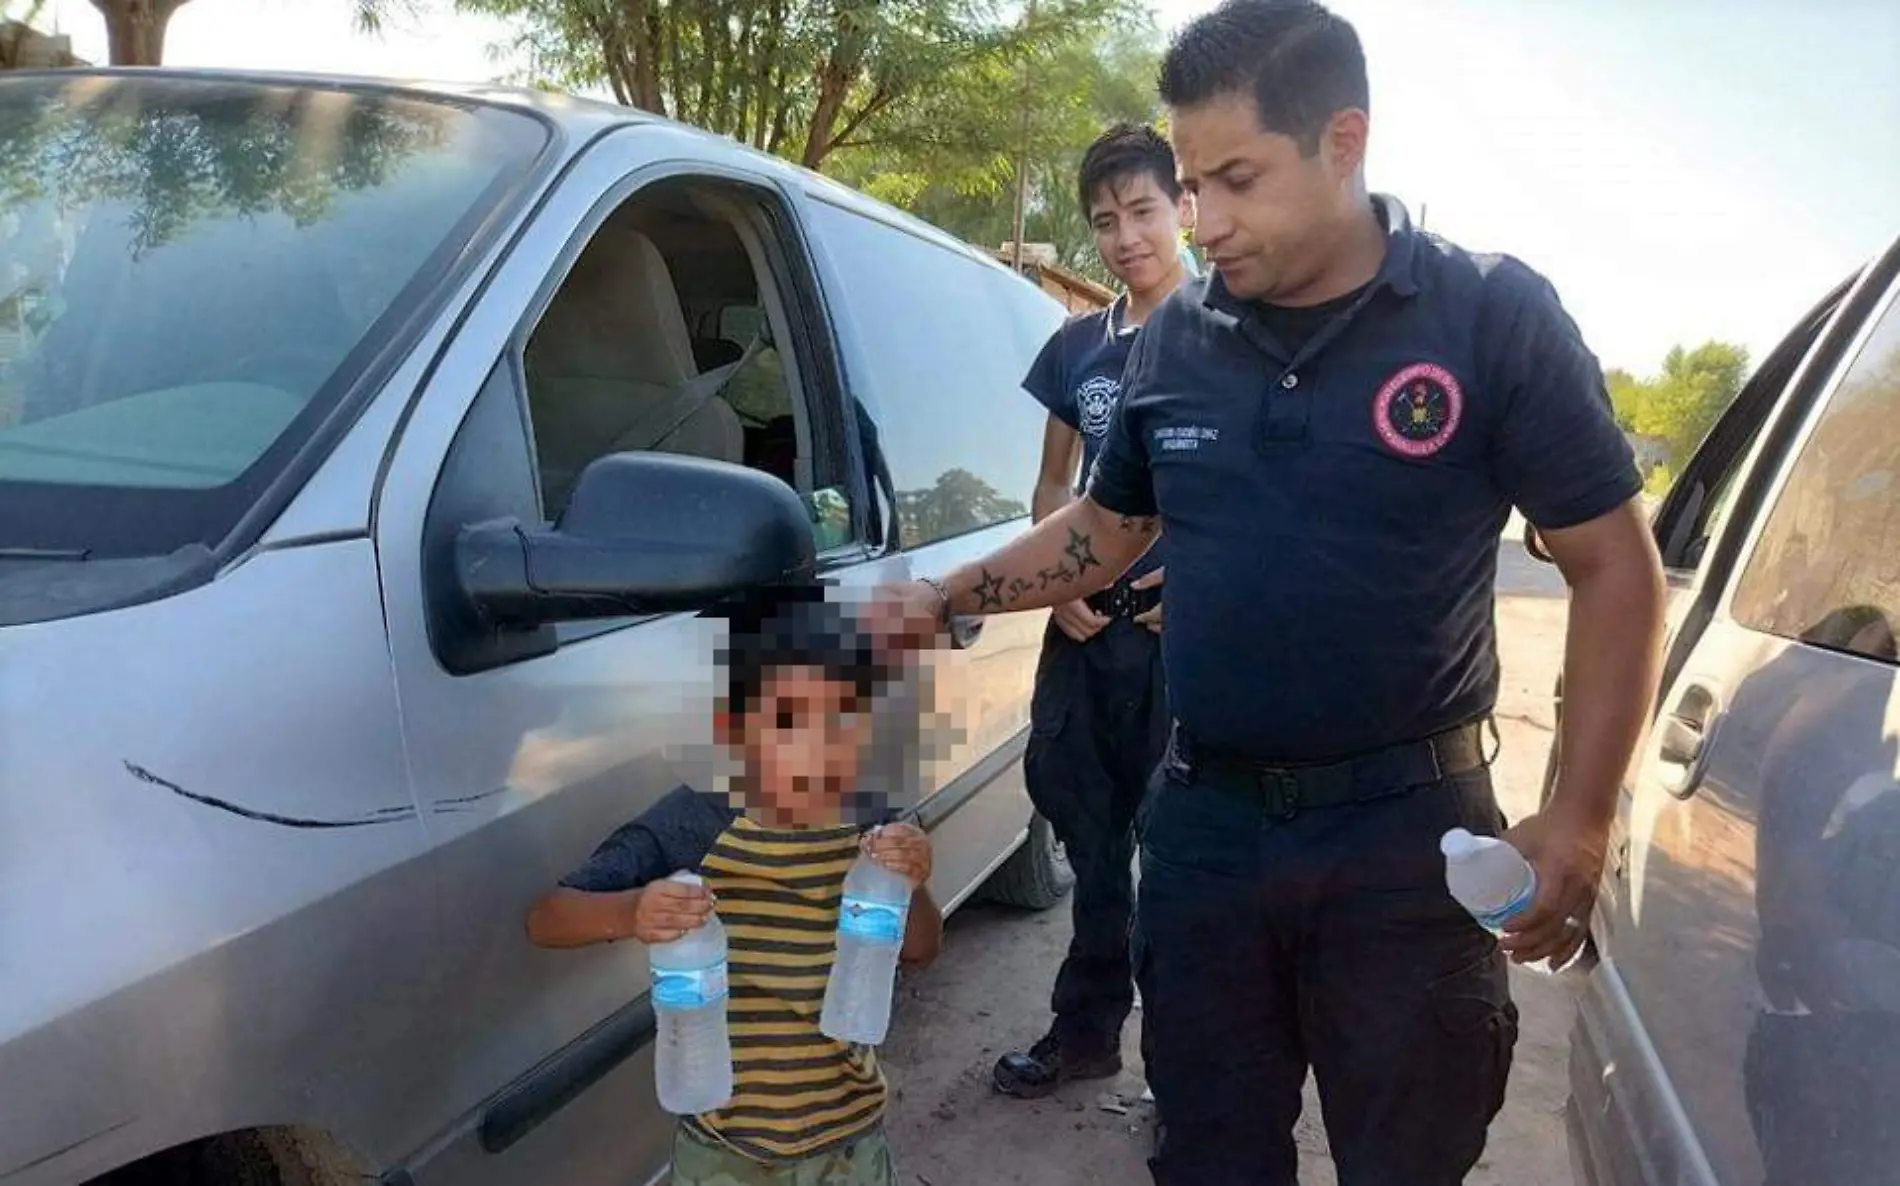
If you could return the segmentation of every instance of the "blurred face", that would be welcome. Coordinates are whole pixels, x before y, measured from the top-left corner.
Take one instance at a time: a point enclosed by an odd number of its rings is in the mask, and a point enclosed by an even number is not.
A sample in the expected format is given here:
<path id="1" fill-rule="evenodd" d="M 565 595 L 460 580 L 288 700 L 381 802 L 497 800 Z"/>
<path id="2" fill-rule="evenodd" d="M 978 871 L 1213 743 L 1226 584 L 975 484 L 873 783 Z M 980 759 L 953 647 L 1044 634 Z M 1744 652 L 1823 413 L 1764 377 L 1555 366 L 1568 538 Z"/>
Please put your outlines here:
<path id="1" fill-rule="evenodd" d="M 1308 289 L 1323 280 L 1360 203 L 1357 176 L 1366 143 L 1367 120 L 1363 111 L 1337 113 L 1314 154 L 1306 155 L 1293 137 L 1264 129 L 1252 95 L 1234 91 L 1196 106 L 1173 109 L 1170 116 L 1173 142 L 1183 185 L 1194 201 L 1195 238 L 1231 293 L 1242 299 L 1297 304 Z"/>
<path id="2" fill-rule="evenodd" d="M 1109 179 L 1092 196 L 1088 212 L 1098 254 L 1111 273 L 1132 293 L 1148 293 L 1177 282 L 1180 269 L 1179 240 L 1186 202 L 1171 198 L 1152 174 L 1145 171 Z"/>
<path id="3" fill-rule="evenodd" d="M 728 730 L 728 742 L 740 749 L 746 766 L 749 803 L 769 826 L 807 828 L 844 824 L 845 793 L 856 785 L 869 723 L 869 705 L 860 701 L 852 684 L 829 677 L 822 669 L 793 667 L 773 671 L 764 681 L 757 700 Z"/>

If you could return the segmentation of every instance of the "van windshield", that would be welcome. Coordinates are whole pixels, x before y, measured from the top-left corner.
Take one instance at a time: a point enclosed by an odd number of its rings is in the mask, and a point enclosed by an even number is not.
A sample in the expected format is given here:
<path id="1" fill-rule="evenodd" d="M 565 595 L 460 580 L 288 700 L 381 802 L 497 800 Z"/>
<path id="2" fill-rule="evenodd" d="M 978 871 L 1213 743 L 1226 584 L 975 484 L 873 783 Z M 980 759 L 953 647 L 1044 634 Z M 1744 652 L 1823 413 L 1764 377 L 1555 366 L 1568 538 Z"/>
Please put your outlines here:
<path id="1" fill-rule="evenodd" d="M 183 77 L 133 78 L 78 74 L 0 81 L 0 579 L 8 562 L 155 558 L 213 547 L 227 535 L 349 390 L 400 318 L 427 300 L 487 209 L 532 165 L 548 137 L 540 122 L 521 114 L 395 93 Z"/>

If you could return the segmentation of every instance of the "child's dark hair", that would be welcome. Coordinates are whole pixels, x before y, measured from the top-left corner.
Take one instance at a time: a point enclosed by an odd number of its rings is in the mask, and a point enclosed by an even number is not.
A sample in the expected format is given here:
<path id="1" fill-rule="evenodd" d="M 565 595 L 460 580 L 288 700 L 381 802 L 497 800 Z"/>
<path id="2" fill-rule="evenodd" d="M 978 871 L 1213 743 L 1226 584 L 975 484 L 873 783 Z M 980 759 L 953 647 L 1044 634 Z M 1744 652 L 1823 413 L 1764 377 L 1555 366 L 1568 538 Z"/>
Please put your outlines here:
<path id="1" fill-rule="evenodd" d="M 1367 70 L 1362 46 L 1352 25 L 1314 0 L 1229 0 L 1192 21 L 1176 35 L 1162 61 L 1158 90 L 1169 107 L 1195 107 L 1230 93 L 1252 97 L 1263 129 L 1294 138 L 1310 157 L 1332 117 L 1344 109 L 1370 110 Z"/>
<path id="2" fill-rule="evenodd" d="M 1089 215 L 1096 197 L 1106 188 L 1113 194 L 1125 181 L 1144 174 L 1150 175 L 1171 201 L 1179 200 L 1182 191 L 1177 175 L 1175 156 L 1167 140 L 1152 127 L 1119 122 L 1099 136 L 1085 152 L 1078 174 L 1078 196 L 1083 215 Z"/>
<path id="3" fill-rule="evenodd" d="M 724 612 L 729 628 L 727 645 L 718 653 L 727 677 L 725 711 L 742 718 L 756 707 L 760 693 L 771 674 L 790 667 L 821 670 L 829 680 L 851 684 L 859 700 L 871 700 L 894 676 L 876 643 L 847 610 L 820 599 L 818 592 L 793 595 L 780 591 L 775 596 Z"/>

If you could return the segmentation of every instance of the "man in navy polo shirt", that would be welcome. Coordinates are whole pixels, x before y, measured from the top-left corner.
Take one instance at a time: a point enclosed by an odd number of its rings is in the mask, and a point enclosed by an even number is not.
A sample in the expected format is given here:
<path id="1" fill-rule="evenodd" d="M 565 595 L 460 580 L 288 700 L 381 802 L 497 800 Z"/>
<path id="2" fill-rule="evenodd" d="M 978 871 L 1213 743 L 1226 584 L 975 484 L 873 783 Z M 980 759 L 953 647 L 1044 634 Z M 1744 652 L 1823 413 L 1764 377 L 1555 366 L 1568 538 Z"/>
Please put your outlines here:
<path id="1" fill-rule="evenodd" d="M 1539 873 L 1535 904 L 1507 926 L 1501 950 L 1517 961 L 1568 960 L 1583 942 L 1622 776 L 1646 718 L 1659 662 L 1663 588 L 1631 451 L 1613 421 L 1599 367 L 1547 281 L 1511 257 L 1475 255 L 1413 230 L 1399 202 L 1367 193 L 1363 171 L 1370 120 L 1364 58 L 1352 27 L 1312 0 L 1230 0 L 1178 33 L 1164 60 L 1160 90 L 1211 274 L 1164 301 L 1134 344 L 1119 409 L 1084 496 L 1008 546 L 942 578 L 889 588 L 876 612 L 895 640 L 934 638 L 950 615 L 1030 609 L 1107 585 L 1166 529 L 1164 657 L 1177 729 L 1146 809 L 1138 915 L 1145 949 L 1138 971 L 1153 1051 L 1148 1075 L 1169 1126 L 1151 1168 L 1161 1186 L 1292 1186 L 1295 1124 L 1309 1067 L 1316 1076 L 1342 1186 L 1449 1186 L 1475 1165 L 1504 1092 L 1517 1026 L 1499 946 L 1445 892 L 1437 839 L 1452 826 L 1495 835 L 1504 825 L 1489 784 L 1489 724 L 1499 680 L 1493 620 L 1496 549 L 1514 503 L 1539 530 L 1571 589 L 1560 763 L 1550 803 L 1508 833 Z"/>
<path id="2" fill-rule="evenodd" d="M 1023 770 L 1030 798 L 1063 843 L 1075 875 L 1072 940 L 1052 993 L 1053 1025 L 1029 1050 L 1006 1053 L 992 1071 L 996 1089 L 1019 1098 L 1045 1097 L 1063 1080 L 1109 1077 L 1122 1070 L 1121 1036 L 1134 996 L 1129 950 L 1134 897 L 1132 874 L 1135 814 L 1166 744 L 1170 724 L 1157 633 L 1162 572 L 1158 547 L 1140 559 L 1109 589 L 1055 607 L 1038 668 Z M 1152 128 L 1118 125 L 1099 137 L 1083 155 L 1077 193 L 1104 265 L 1126 288 L 1109 308 L 1071 318 L 1051 337 L 1023 383 L 1049 413 L 1034 508 L 1038 522 L 1081 495 L 1077 479 L 1093 466 L 1120 400 L 1123 369 L 1141 325 L 1184 280 L 1180 234 L 1185 205 L 1170 145 Z"/>

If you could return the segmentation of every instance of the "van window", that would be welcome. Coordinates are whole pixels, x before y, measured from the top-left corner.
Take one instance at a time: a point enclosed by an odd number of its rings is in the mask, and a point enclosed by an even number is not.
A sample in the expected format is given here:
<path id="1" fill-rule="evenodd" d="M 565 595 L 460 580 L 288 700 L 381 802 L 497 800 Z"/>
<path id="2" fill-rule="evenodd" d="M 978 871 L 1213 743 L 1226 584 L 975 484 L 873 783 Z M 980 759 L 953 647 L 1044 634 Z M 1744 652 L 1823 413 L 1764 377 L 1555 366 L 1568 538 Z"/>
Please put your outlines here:
<path id="1" fill-rule="evenodd" d="M 839 208 L 821 198 L 812 204 L 814 230 L 842 275 L 835 301 L 844 303 L 858 335 L 863 371 L 849 376 L 854 392 L 879 414 L 880 442 L 896 487 L 901 543 L 907 550 L 1027 515 L 1038 468 L 1045 413 L 1020 385 L 1035 355 L 1063 318 L 1062 308 L 1026 281 L 915 234 Z"/>
<path id="2" fill-rule="evenodd" d="M 819 405 L 803 396 L 812 375 L 801 370 L 788 343 L 795 341 L 773 262 L 777 248 L 758 195 L 710 182 L 671 181 L 640 191 L 611 214 L 584 247 L 526 342 L 523 367 L 545 518 L 558 519 L 575 481 L 589 463 L 610 453 L 647 450 L 696 456 L 766 471 L 807 496 L 821 550 L 848 543 L 851 531 L 849 494 L 836 465 L 823 463 L 816 445 L 823 431 L 808 412 Z"/>
<path id="3" fill-rule="evenodd" d="M 499 110 L 323 85 L 282 86 L 170 76 L 65 76 L 10 79 L 0 100 L 0 550 L 67 554 L 94 562 L 159 556 L 223 541 L 323 425 L 388 338 L 436 292 L 484 217 L 532 166 L 549 137 L 538 121 Z"/>
<path id="4" fill-rule="evenodd" d="M 1797 458 L 1735 593 L 1734 616 L 1738 622 L 1760 631 L 1889 662 L 1896 660 L 1895 630 L 1900 624 L 1900 303 L 1893 303 L 1833 392 L 1817 426 Z"/>

